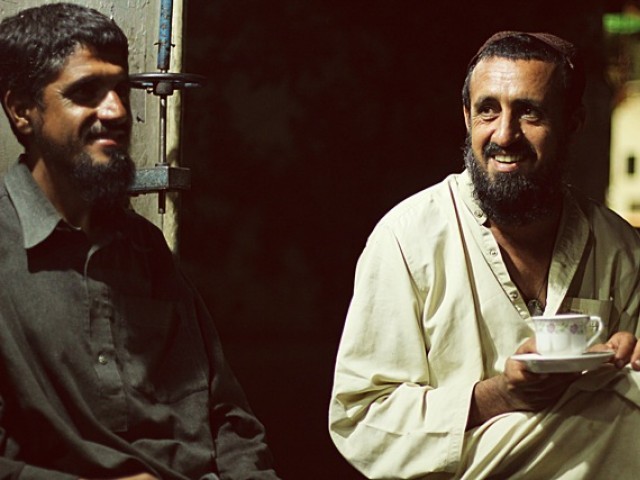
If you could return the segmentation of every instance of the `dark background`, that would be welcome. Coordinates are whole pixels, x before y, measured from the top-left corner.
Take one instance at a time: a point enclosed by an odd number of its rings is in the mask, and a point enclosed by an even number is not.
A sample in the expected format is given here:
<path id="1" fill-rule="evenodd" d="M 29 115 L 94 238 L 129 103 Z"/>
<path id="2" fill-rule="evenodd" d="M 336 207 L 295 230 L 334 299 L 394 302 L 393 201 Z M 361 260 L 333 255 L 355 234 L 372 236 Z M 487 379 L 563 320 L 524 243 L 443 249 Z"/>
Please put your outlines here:
<path id="1" fill-rule="evenodd" d="M 575 42 L 587 53 L 589 121 L 577 145 L 570 181 L 602 201 L 607 183 L 611 92 L 605 79 L 602 14 L 617 7 L 616 2 L 590 0 L 516 1 L 206 0 L 187 0 L 185 72 L 204 74 L 208 79 L 207 87 L 185 94 L 182 160 L 193 172 L 192 190 L 182 195 L 181 259 L 209 306 L 219 328 L 228 359 L 244 387 L 256 414 L 265 424 L 280 474 L 286 479 L 361 479 L 334 448 L 327 433 L 327 412 L 334 360 L 350 295 L 356 260 L 375 222 L 398 201 L 462 168 L 461 146 L 465 135 L 460 95 L 467 62 L 481 44 L 496 30 L 552 31 Z"/>

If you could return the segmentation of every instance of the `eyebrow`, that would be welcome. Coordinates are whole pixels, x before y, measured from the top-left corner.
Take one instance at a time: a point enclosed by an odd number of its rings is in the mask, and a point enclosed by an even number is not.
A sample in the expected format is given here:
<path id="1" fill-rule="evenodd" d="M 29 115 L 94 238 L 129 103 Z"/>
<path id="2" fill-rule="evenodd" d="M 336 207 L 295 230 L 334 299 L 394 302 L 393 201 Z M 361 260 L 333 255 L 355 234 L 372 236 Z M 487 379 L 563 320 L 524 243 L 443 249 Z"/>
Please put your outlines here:
<path id="1" fill-rule="evenodd" d="M 528 106 L 533 107 L 539 110 L 545 110 L 544 104 L 540 101 L 535 99 L 527 98 L 521 98 L 513 100 L 511 103 L 517 107 Z M 473 109 L 476 110 L 480 107 L 486 104 L 491 103 L 500 103 L 498 99 L 494 96 L 490 95 L 486 95 L 476 100 L 472 105 Z"/>
<path id="2" fill-rule="evenodd" d="M 128 83 L 128 75 L 124 73 L 120 74 L 110 74 L 106 75 L 96 74 L 90 74 L 79 79 L 75 80 L 64 88 L 63 91 L 64 94 L 73 93 L 73 91 L 94 83 L 101 82 L 106 79 L 109 80 L 111 79 L 116 80 L 114 84 L 124 83 Z"/>

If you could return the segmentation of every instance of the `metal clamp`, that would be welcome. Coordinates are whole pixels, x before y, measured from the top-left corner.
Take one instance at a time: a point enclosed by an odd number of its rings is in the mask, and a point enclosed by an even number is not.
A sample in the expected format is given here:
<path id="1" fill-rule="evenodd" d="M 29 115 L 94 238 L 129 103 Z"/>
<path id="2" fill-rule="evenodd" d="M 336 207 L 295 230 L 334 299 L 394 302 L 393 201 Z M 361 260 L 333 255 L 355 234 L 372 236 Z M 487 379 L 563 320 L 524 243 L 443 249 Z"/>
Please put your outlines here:
<path id="1" fill-rule="evenodd" d="M 206 77 L 197 74 L 162 72 L 132 74 L 129 76 L 130 86 L 137 89 L 145 89 L 146 91 L 160 97 L 160 140 L 159 144 L 160 152 L 160 162 L 153 167 L 141 168 L 137 170 L 133 185 L 128 189 L 132 196 L 149 193 L 158 193 L 158 211 L 164 214 L 166 207 L 166 193 L 170 191 L 186 190 L 190 188 L 191 175 L 188 168 L 170 166 L 167 161 L 166 129 L 167 113 L 167 97 L 173 94 L 175 90 L 180 90 L 199 87 L 205 83 Z"/>
<path id="2" fill-rule="evenodd" d="M 167 160 L 167 97 L 173 94 L 175 90 L 180 90 L 202 86 L 206 80 L 204 76 L 193 74 L 169 72 L 170 57 L 172 44 L 171 39 L 173 8 L 173 0 L 161 0 L 159 30 L 157 72 L 133 74 L 128 75 L 131 88 L 143 89 L 159 97 L 160 110 L 159 161 L 154 167 L 142 168 L 137 171 L 134 182 L 128 191 L 133 195 L 158 192 L 158 210 L 161 214 L 165 212 L 166 200 L 166 192 L 190 188 L 190 171 L 186 168 L 170 166 Z"/>
<path id="3" fill-rule="evenodd" d="M 129 192 L 133 195 L 137 195 L 145 193 L 164 191 L 188 190 L 191 185 L 191 174 L 188 168 L 172 166 L 164 164 L 158 164 L 153 167 L 141 168 L 136 171 L 134 184 L 130 187 Z"/>
<path id="4" fill-rule="evenodd" d="M 169 96 L 173 94 L 175 90 L 179 90 L 202 87 L 206 81 L 206 77 L 196 74 L 165 72 L 149 72 L 129 75 L 129 83 L 132 88 L 141 89 L 146 89 L 148 93 L 152 93 L 158 96 Z"/>

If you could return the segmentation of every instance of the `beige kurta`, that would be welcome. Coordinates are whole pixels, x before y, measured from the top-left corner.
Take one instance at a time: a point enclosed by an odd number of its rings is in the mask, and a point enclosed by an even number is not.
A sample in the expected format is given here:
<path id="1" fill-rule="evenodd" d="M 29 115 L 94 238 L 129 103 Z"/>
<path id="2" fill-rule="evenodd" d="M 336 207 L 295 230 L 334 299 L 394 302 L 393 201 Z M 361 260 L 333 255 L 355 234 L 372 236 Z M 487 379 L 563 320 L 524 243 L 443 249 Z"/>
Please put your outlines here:
<path id="1" fill-rule="evenodd" d="M 371 235 L 357 266 L 354 292 L 338 354 L 330 411 L 330 434 L 337 448 L 352 464 L 370 478 L 483 478 L 495 474 L 527 478 L 599 478 L 586 475 L 610 460 L 620 460 L 610 448 L 612 438 L 625 439 L 617 420 L 626 425 L 631 414 L 636 433 L 640 430 L 638 375 L 627 369 L 620 373 L 607 369 L 590 373 L 576 383 L 553 409 L 537 413 L 512 413 L 499 416 L 470 432 L 464 432 L 474 383 L 502 372 L 506 360 L 525 339 L 533 335 L 530 315 L 516 286 L 510 279 L 497 243 L 485 224 L 486 218 L 472 198 L 470 178 L 465 171 L 400 203 L 380 221 Z M 567 195 L 550 270 L 546 313 L 574 311 L 601 315 L 609 334 L 620 329 L 637 333 L 639 307 L 640 241 L 634 229 L 609 210 L 590 201 Z M 634 441 L 630 441 L 618 452 L 626 458 Z M 607 478 L 637 478 L 640 466 L 633 474 Z M 640 463 L 640 455 L 634 451 L 636 463 Z"/>

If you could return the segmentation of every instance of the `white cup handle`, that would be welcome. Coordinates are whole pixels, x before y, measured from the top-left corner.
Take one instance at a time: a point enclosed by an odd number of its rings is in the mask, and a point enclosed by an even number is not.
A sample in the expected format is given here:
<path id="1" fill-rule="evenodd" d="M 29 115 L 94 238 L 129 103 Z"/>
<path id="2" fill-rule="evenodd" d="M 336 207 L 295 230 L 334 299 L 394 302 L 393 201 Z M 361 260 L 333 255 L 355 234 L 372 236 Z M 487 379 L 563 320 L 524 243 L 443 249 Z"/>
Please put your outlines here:
<path id="1" fill-rule="evenodd" d="M 585 350 L 593 345 L 599 338 L 600 334 L 602 331 L 604 327 L 603 323 L 600 317 L 598 316 L 589 316 L 589 320 L 597 322 L 598 325 L 597 330 L 589 339 L 586 345 L 586 346 Z"/>

